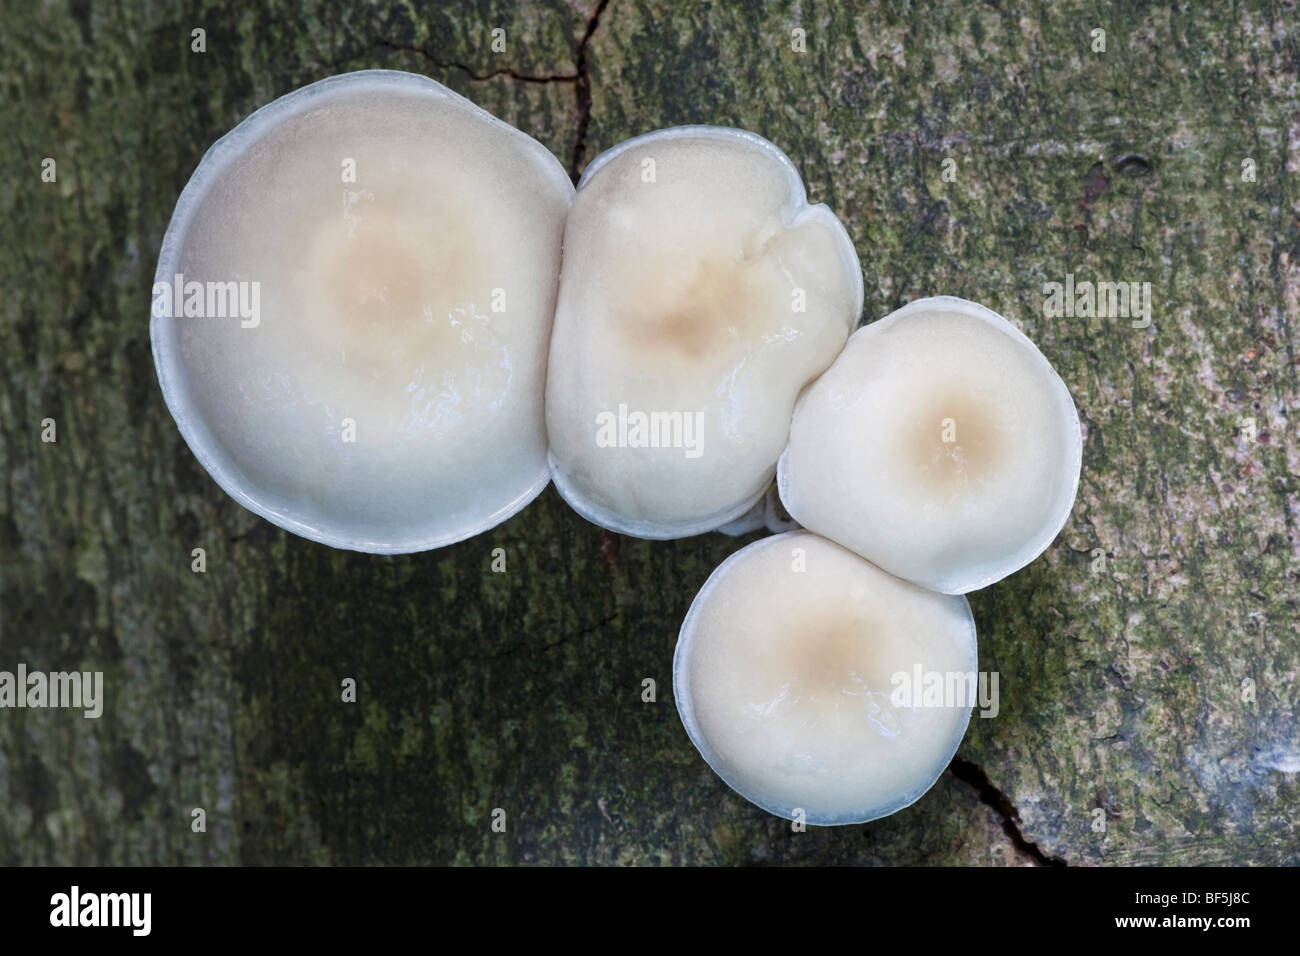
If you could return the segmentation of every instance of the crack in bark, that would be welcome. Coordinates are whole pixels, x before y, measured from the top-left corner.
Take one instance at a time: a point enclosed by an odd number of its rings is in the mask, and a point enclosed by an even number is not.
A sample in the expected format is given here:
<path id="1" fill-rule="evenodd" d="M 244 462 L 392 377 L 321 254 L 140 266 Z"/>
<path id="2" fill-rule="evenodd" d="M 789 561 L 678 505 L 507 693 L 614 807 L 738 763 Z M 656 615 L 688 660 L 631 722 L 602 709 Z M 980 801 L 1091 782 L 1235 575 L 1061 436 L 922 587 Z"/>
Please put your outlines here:
<path id="1" fill-rule="evenodd" d="M 431 64 L 443 70 L 457 70 L 465 73 L 471 82 L 482 82 L 504 77 L 524 82 L 540 84 L 561 83 L 576 83 L 579 79 L 578 73 L 566 74 L 534 75 L 522 73 L 511 67 L 503 67 L 484 73 L 477 73 L 468 65 L 454 61 L 442 61 L 422 47 L 395 43 L 391 41 L 381 39 L 373 42 L 371 48 L 385 49 L 393 52 L 410 53 L 421 56 Z"/>
<path id="2" fill-rule="evenodd" d="M 1020 818 L 1019 813 L 1007 796 L 995 787 L 979 765 L 955 755 L 948 768 L 956 778 L 969 785 L 977 791 L 980 801 L 997 812 L 1002 819 L 1002 828 L 1016 849 L 1032 859 L 1038 866 L 1063 867 L 1068 865 L 1065 859 L 1058 857 L 1050 857 L 1043 853 L 1037 844 L 1027 841 L 1019 827 Z"/>
<path id="3" fill-rule="evenodd" d="M 591 117 L 592 106 L 590 74 L 587 53 L 589 44 L 598 27 L 602 16 L 611 0 L 600 0 L 587 24 L 586 31 L 578 46 L 575 57 L 575 69 L 576 73 L 575 92 L 577 101 L 578 123 L 569 171 L 571 178 L 576 185 L 579 178 L 579 171 L 586 148 L 586 140 Z"/>
<path id="4" fill-rule="evenodd" d="M 397 43 L 383 39 L 374 40 L 368 48 L 418 55 L 432 65 L 442 70 L 456 70 L 464 73 L 471 82 L 485 82 L 501 78 L 536 84 L 572 83 L 575 91 L 577 121 L 575 138 L 568 169 L 570 177 L 576 185 L 586 148 L 586 141 L 592 113 L 591 83 L 588 56 L 588 47 L 611 0 L 600 0 L 586 23 L 584 33 L 575 50 L 575 69 L 573 73 L 540 75 L 524 74 L 511 67 L 504 67 L 478 74 L 469 65 L 458 62 L 441 60 L 424 47 Z M 336 70 L 345 62 L 356 59 L 355 55 L 330 64 Z"/>
<path id="5" fill-rule="evenodd" d="M 601 629 L 617 620 L 619 615 L 615 613 L 593 624 L 562 636 L 554 641 L 537 645 L 531 645 L 526 642 L 513 645 L 502 651 L 489 655 L 488 658 L 495 659 L 512 656 L 522 651 L 528 650 L 537 653 L 543 653 L 570 642 L 581 638 Z"/>

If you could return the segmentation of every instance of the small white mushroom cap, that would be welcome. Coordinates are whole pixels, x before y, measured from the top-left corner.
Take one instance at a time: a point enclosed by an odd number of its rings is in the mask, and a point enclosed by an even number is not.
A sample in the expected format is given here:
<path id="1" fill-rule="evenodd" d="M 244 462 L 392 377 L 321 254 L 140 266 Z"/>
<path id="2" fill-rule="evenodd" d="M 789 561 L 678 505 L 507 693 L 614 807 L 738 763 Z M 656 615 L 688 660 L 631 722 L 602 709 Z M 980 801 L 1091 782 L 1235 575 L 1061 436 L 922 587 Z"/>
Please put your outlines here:
<path id="1" fill-rule="evenodd" d="M 805 527 L 846 546 L 892 574 L 944 593 L 964 593 L 989 585 L 1029 563 L 1048 547 L 1070 515 L 1080 477 L 1082 438 L 1078 415 L 1066 386 L 1032 342 L 1001 316 L 975 303 L 951 296 L 921 299 L 854 333 L 836 362 L 800 397 L 778 473 L 779 494 L 790 515 Z"/>
<path id="2" fill-rule="evenodd" d="M 853 245 L 842 225 L 825 205 L 809 205 L 798 173 L 787 157 L 769 141 L 741 130 L 696 126 L 662 130 L 630 140 L 594 159 L 583 176 L 566 225 L 563 270 L 551 346 L 547 390 L 547 417 L 553 478 L 560 493 L 581 515 L 608 529 L 645 538 L 672 538 L 709 531 L 743 514 L 760 499 L 775 474 L 775 464 L 786 442 L 793 403 L 802 387 L 831 363 L 859 318 L 862 300 L 861 272 Z"/>
<path id="3" fill-rule="evenodd" d="M 558 160 L 540 144 L 427 77 L 392 71 L 363 71 L 326 79 L 288 94 L 254 113 L 208 151 L 179 199 L 160 254 L 155 283 L 258 283 L 259 319 L 160 315 L 156 298 L 150 333 L 162 391 L 184 439 L 217 483 L 244 506 L 291 532 L 337 547 L 383 553 L 416 551 L 449 544 L 490 528 L 529 503 L 548 483 L 544 376 L 565 217 L 574 190 Z"/>
<path id="4" fill-rule="evenodd" d="M 888 815 L 916 801 L 947 767 L 965 732 L 974 702 L 968 695 L 928 701 L 914 680 L 916 674 L 974 679 L 978 666 L 974 623 L 965 597 L 942 595 L 892 577 L 846 549 L 804 530 L 767 537 L 736 552 L 714 571 L 696 597 L 681 628 L 674 659 L 674 696 L 687 734 L 711 768 L 740 795 L 773 814 L 817 825 L 860 823 Z"/>

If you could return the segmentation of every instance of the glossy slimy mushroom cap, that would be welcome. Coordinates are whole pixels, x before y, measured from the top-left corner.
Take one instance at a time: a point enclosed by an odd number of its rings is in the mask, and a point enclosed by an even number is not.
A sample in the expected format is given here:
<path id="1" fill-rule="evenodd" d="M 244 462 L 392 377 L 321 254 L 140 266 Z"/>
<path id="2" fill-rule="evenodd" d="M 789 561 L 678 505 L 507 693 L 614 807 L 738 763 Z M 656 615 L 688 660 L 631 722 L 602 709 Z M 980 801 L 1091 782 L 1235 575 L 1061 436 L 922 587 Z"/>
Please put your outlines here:
<path id="1" fill-rule="evenodd" d="M 858 556 L 812 533 L 800 531 L 765 538 L 733 554 L 712 574 L 696 598 L 682 626 L 674 660 L 674 696 L 688 735 L 712 769 L 742 796 L 775 815 L 819 825 L 859 823 L 893 813 L 917 800 L 947 767 L 967 727 L 972 701 L 965 697 L 927 700 L 909 685 L 916 675 L 969 675 L 972 684 L 977 667 L 976 632 L 966 599 L 925 590 L 886 574 Z"/>
<path id="2" fill-rule="evenodd" d="M 615 531 L 648 538 L 678 537 L 710 530 L 745 513 L 765 493 L 786 440 L 793 403 L 804 385 L 831 363 L 859 317 L 862 299 L 861 272 L 851 241 L 829 208 L 808 204 L 799 175 L 782 151 L 753 133 L 715 127 L 680 127 L 640 136 L 595 158 L 582 178 L 566 227 L 563 269 L 550 355 L 546 405 L 553 477 L 560 494 L 585 518 Z"/>
<path id="3" fill-rule="evenodd" d="M 158 260 L 151 335 L 162 391 L 186 442 L 218 483 L 243 505 L 290 531 L 333 546 L 373 552 L 410 552 L 462 540 L 511 516 L 539 493 L 548 481 L 544 419 L 544 375 L 565 216 L 574 190 L 558 161 L 540 144 L 426 77 L 390 71 L 363 71 L 313 83 L 258 110 L 210 149 L 179 199 Z"/>
<path id="4" fill-rule="evenodd" d="M 944 593 L 963 593 L 989 585 L 1027 564 L 1046 549 L 1069 516 L 1079 482 L 1082 442 L 1078 413 L 1064 384 L 1034 344 L 1002 317 L 975 303 L 952 297 L 920 299 L 855 333 L 833 365 L 801 397 L 794 414 L 789 445 L 779 464 L 778 486 L 783 504 L 798 523 L 847 547 L 892 574 Z"/>

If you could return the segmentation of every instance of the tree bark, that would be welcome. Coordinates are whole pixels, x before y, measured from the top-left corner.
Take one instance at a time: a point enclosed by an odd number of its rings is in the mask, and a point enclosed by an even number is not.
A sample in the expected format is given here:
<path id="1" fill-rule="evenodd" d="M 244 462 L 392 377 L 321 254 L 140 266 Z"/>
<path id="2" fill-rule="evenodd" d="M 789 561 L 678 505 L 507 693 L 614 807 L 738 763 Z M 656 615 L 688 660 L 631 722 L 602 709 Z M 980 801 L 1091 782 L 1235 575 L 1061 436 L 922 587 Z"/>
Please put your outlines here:
<path id="1" fill-rule="evenodd" d="M 356 9 L 352 3 L 169 4 L 171 11 L 5 2 L 0 6 L 0 209 L 6 232 L 0 266 L 0 668 L 104 671 L 107 703 L 98 721 L 68 711 L 0 710 L 0 863 L 1139 863 L 1298 863 L 1300 738 L 1294 681 L 1300 668 L 1296 315 L 1300 297 L 1300 46 L 1291 4 L 1098 9 L 1094 3 L 893 5 L 513 2 Z M 714 534 L 675 542 L 607 541 L 551 491 L 495 531 L 435 552 L 386 558 L 331 550 L 284 533 L 227 499 L 184 446 L 156 385 L 148 337 L 150 288 L 160 242 L 177 195 L 209 145 L 261 104 L 332 73 L 380 67 L 427 73 L 547 144 L 575 174 L 599 151 L 653 128 L 692 123 L 744 126 L 790 154 L 810 192 L 844 220 L 863 260 L 867 322 L 922 294 L 960 294 L 1004 313 L 1036 342 L 1071 388 L 1087 431 L 1082 483 L 1071 521 L 1044 556 L 1006 581 L 972 595 L 983 668 L 1001 673 L 999 716 L 972 720 L 955 768 L 912 808 L 865 826 L 798 833 L 729 792 L 691 748 L 671 701 L 671 662 L 678 626 L 697 588 L 739 541 Z M 1047 316 L 1044 283 L 1089 280 L 1151 283 L 1152 321 Z M 506 549 L 507 573 L 488 571 L 496 547 Z M 357 681 L 358 702 L 342 703 L 341 681 Z M 506 52 L 491 52 L 492 29 L 506 29 Z M 657 681 L 657 702 L 641 701 L 643 679 Z M 41 181 L 45 157 L 57 161 L 57 182 Z M 191 549 L 202 547 L 208 570 L 191 571 Z M 57 443 L 40 439 L 45 418 L 56 420 Z M 506 833 L 492 832 L 493 809 L 506 810 Z M 206 833 L 191 830 L 193 809 L 206 810 Z M 206 30 L 206 53 L 190 51 L 197 28 Z"/>

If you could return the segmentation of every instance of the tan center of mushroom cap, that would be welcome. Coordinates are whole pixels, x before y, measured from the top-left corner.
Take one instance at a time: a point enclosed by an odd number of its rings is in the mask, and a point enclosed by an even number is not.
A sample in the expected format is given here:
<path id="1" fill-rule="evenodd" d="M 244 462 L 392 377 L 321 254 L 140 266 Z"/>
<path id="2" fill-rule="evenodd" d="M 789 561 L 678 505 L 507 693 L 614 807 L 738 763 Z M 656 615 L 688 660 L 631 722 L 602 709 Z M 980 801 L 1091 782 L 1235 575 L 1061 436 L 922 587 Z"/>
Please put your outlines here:
<path id="1" fill-rule="evenodd" d="M 509 339 L 508 315 L 491 311 L 492 288 L 507 283 L 489 251 L 478 246 L 484 237 L 471 226 L 473 211 L 462 203 L 438 204 L 438 214 L 417 220 L 390 208 L 371 208 L 357 221 L 345 224 L 334 217 L 317 225 L 303 251 L 295 284 L 297 299 L 306 306 L 301 313 L 283 316 L 302 337 L 300 347 L 317 350 L 318 360 L 334 372 L 399 390 L 437 373 L 463 378 L 472 372 L 484 383 L 494 378 L 497 390 L 504 390 L 509 380 L 505 374 L 490 375 Z M 403 417 L 401 406 L 376 409 L 385 420 Z"/>
<path id="2" fill-rule="evenodd" d="M 766 264 L 715 255 L 695 261 L 683 256 L 684 261 L 647 275 L 644 271 L 628 277 L 630 290 L 626 295 L 628 345 L 636 349 L 653 350 L 656 362 L 706 365 L 709 358 L 739 342 L 744 343 L 765 326 L 771 313 L 770 302 L 785 289 L 773 281 L 772 271 Z"/>
<path id="3" fill-rule="evenodd" d="M 924 399 L 899 418 L 896 439 L 898 457 L 918 482 L 923 483 L 936 498 L 953 503 L 972 488 L 998 478 L 1010 459 L 1006 447 L 1010 438 L 1002 421 L 982 398 L 951 387 L 928 399 Z"/>

